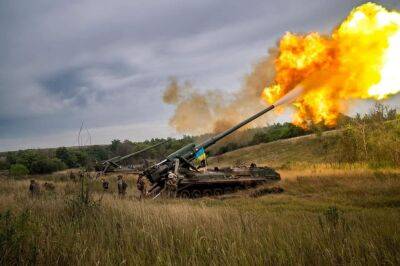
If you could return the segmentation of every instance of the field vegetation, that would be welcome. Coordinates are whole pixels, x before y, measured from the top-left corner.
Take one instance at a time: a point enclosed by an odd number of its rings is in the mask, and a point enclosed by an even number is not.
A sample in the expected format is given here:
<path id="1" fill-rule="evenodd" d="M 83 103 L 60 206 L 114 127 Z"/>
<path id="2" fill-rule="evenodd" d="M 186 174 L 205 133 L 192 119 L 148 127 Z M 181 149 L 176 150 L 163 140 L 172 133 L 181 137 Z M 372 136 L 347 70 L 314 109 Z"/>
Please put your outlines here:
<path id="1" fill-rule="evenodd" d="M 236 165 L 254 163 L 276 167 L 283 178 L 278 185 L 285 190 L 282 194 L 261 195 L 263 187 L 223 196 L 188 200 L 163 198 L 139 200 L 135 185 L 136 175 L 124 176 L 128 181 L 128 194 L 123 197 L 116 196 L 116 176 L 108 176 L 110 191 L 103 193 L 100 180 L 93 178 L 70 180 L 69 170 L 48 174 L 37 174 L 28 178 L 35 178 L 41 185 L 41 193 L 32 196 L 28 191 L 29 181 L 24 175 L 31 169 L 14 163 L 14 175 L 0 176 L 0 265 L 50 265 L 61 264 L 90 265 L 286 265 L 400 265 L 400 259 L 400 145 L 400 125 L 397 114 L 378 105 L 370 114 L 353 118 L 335 130 L 321 131 L 292 138 L 276 140 L 245 147 L 210 158 L 209 165 Z M 69 149 L 63 149 L 56 152 L 57 159 L 67 164 Z M 53 182 L 56 190 L 44 190 L 44 182 Z M 287 132 L 286 125 L 281 125 L 269 130 Z"/>
<path id="2" fill-rule="evenodd" d="M 255 163 L 265 165 L 269 165 L 281 169 L 297 167 L 301 169 L 302 165 L 306 166 L 318 164 L 325 164 L 337 169 L 350 164 L 363 165 L 374 169 L 385 168 L 400 168 L 400 120 L 395 110 L 381 105 L 377 105 L 370 113 L 363 116 L 358 115 L 354 118 L 347 118 L 342 121 L 336 130 L 322 130 L 312 134 L 308 134 L 290 138 L 281 138 L 276 141 L 272 141 L 267 140 L 263 143 L 256 145 L 249 146 L 219 155 L 214 157 L 209 161 L 211 165 L 237 165 Z M 287 129 L 281 129 L 282 132 L 287 132 Z M 279 133 L 274 133 L 274 136 Z"/>
<path id="3" fill-rule="evenodd" d="M 256 265 L 274 264 L 329 265 L 345 264 L 362 265 L 379 264 L 398 265 L 400 261 L 400 227 L 398 223 L 400 216 L 400 170 L 374 170 L 355 167 L 340 170 L 315 167 L 307 170 L 282 170 L 283 180 L 280 185 L 285 189 L 285 193 L 252 198 L 249 192 L 240 192 L 229 197 L 200 199 L 196 200 L 161 199 L 139 201 L 133 185 L 135 176 L 129 176 L 129 193 L 122 199 L 116 195 L 115 178 L 111 178 L 110 193 L 102 193 L 99 180 L 85 183 L 90 188 L 89 199 L 81 195 L 81 182 L 63 181 L 56 182 L 56 191 L 43 191 L 39 196 L 31 196 L 28 192 L 28 180 L 1 180 L 0 189 L 0 265 L 27 264 L 68 264 L 85 265 L 89 264 L 112 265 L 120 264 L 137 265 L 241 265 L 245 264 Z"/>
<path id="4" fill-rule="evenodd" d="M 328 128 L 321 123 L 317 124 L 310 124 L 308 128 L 302 128 L 291 123 L 276 124 L 268 125 L 263 128 L 248 129 L 237 132 L 213 146 L 208 152 L 208 156 L 218 156 L 247 147 L 251 150 L 255 145 L 275 142 L 279 140 L 292 139 L 296 137 L 315 134 L 320 137 L 317 147 L 313 142 L 311 149 L 318 148 L 317 153 L 321 155 L 321 148 L 324 153 L 334 152 L 338 155 L 329 162 L 351 162 L 367 161 L 377 166 L 392 165 L 399 163 L 399 145 L 391 145 L 399 135 L 399 116 L 396 110 L 377 104 L 371 112 L 363 116 L 359 115 L 353 118 L 341 115 L 337 126 L 333 128 Z M 187 144 L 194 142 L 200 142 L 212 135 L 208 134 L 195 137 L 185 136 L 179 139 L 153 139 L 140 142 L 113 140 L 110 145 L 95 145 L 75 147 L 61 147 L 53 149 L 34 149 L 0 153 L 0 170 L 7 170 L 15 177 L 23 176 L 26 171 L 21 171 L 22 167 L 26 168 L 28 174 L 47 174 L 62 170 L 83 167 L 87 169 L 95 169 L 97 163 L 113 157 L 126 155 L 168 140 L 169 142 L 123 161 L 125 165 L 142 163 L 146 160 L 159 160 Z M 339 131 L 343 134 L 336 134 L 334 139 L 320 136 L 333 130 Z M 389 158 L 392 154 L 397 157 Z M 389 149 L 390 153 L 385 152 Z"/>

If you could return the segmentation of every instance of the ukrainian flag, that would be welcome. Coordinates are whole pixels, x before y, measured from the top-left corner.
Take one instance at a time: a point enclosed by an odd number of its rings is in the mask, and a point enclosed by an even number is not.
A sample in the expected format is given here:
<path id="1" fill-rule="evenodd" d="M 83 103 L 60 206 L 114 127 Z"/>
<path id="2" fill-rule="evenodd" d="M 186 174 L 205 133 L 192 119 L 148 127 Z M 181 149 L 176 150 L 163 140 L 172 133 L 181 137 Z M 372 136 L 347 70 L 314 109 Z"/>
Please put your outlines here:
<path id="1" fill-rule="evenodd" d="M 198 150 L 195 154 L 195 160 L 198 162 L 200 162 L 206 159 L 206 154 L 204 148 L 202 148 Z"/>

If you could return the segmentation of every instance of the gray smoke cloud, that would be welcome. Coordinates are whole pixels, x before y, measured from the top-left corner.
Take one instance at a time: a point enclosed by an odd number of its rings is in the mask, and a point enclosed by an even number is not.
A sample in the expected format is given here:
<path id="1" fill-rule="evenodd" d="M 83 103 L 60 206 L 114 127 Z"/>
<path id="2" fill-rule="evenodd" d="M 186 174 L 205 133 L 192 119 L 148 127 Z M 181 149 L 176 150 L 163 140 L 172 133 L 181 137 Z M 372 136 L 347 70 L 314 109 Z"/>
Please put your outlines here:
<path id="1" fill-rule="evenodd" d="M 241 87 L 235 92 L 225 92 L 218 90 L 209 89 L 204 92 L 199 92 L 187 81 L 180 84 L 176 78 L 171 78 L 169 83 L 164 92 L 163 98 L 164 102 L 175 106 L 175 111 L 173 115 L 170 119 L 170 125 L 176 129 L 179 133 L 201 134 L 213 132 L 219 132 L 228 128 L 260 110 L 263 106 L 260 99 L 260 95 L 265 87 L 272 82 L 275 74 L 274 67 L 274 61 L 277 55 L 277 51 L 271 48 L 267 55 L 254 64 L 250 73 L 244 76 Z M 254 121 L 251 125 L 254 126 L 265 125 L 265 118 Z"/>

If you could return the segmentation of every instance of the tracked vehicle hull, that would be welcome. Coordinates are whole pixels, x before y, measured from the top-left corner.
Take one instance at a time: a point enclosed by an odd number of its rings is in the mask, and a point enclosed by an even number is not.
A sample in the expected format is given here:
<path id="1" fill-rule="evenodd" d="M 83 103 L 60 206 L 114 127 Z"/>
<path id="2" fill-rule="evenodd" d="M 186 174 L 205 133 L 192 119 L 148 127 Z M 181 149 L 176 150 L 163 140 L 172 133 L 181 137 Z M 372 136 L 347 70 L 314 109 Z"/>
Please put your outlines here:
<path id="1" fill-rule="evenodd" d="M 176 195 L 177 197 L 186 198 L 197 198 L 205 196 L 215 196 L 235 192 L 239 190 L 252 188 L 262 184 L 271 183 L 275 183 L 281 179 L 279 173 L 272 169 L 267 167 L 241 167 L 239 168 L 228 168 L 208 170 L 203 173 L 189 171 L 181 174 L 177 184 Z"/>
<path id="2" fill-rule="evenodd" d="M 266 167 L 257 167 L 254 163 L 249 167 L 217 169 L 209 171 L 201 172 L 198 168 L 206 164 L 206 150 L 215 144 L 256 119 L 261 116 L 274 109 L 276 105 L 270 105 L 234 126 L 198 144 L 192 143 L 186 145 L 165 157 L 165 159 L 147 168 L 140 175 L 139 180 L 145 177 L 152 185 L 147 194 L 152 195 L 156 198 L 165 191 L 176 196 L 185 197 L 193 197 L 195 198 L 207 195 L 217 195 L 236 190 L 256 186 L 263 183 L 276 181 L 280 180 L 280 175 L 270 168 Z"/>

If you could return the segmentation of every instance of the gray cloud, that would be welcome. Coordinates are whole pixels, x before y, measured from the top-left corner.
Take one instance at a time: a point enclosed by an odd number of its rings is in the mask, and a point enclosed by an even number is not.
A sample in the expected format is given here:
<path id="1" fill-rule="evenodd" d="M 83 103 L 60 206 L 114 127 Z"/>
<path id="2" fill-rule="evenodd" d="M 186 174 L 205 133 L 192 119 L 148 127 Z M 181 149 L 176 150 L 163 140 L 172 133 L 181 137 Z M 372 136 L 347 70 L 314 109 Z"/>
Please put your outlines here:
<path id="1" fill-rule="evenodd" d="M 53 145 L 73 145 L 75 140 L 74 133 L 83 120 L 99 136 L 93 139 L 100 143 L 109 142 L 111 134 L 119 138 L 140 139 L 152 135 L 167 136 L 173 134 L 172 129 L 166 130 L 172 107 L 163 104 L 161 98 L 162 92 L 170 76 L 191 80 L 194 85 L 201 90 L 215 88 L 231 92 L 239 87 L 242 77 L 256 60 L 267 53 L 268 48 L 286 31 L 305 32 L 318 30 L 327 31 L 347 15 L 351 8 L 365 1 L 321 0 L 317 1 L 299 0 L 272 1 L 182 1 L 143 1 L 68 0 L 60 1 L 41 0 L 33 1 L 3 0 L 0 4 L 0 109 L 0 150 L 29 147 L 30 140 L 35 147 L 48 146 L 51 135 Z M 400 8 L 398 1 L 379 1 L 390 8 Z"/>
<path id="2" fill-rule="evenodd" d="M 40 83 L 41 87 L 42 87 L 50 94 L 54 95 L 62 100 L 71 101 L 75 104 L 84 107 L 88 102 L 87 98 L 91 96 L 91 94 L 89 86 L 91 85 L 84 77 L 81 72 L 83 70 L 79 69 L 74 69 L 62 71 L 56 74 L 52 74 L 47 78 L 43 79 Z"/>
<path id="3" fill-rule="evenodd" d="M 62 101 L 69 106 L 77 106 L 82 108 L 86 107 L 92 102 L 102 103 L 110 92 L 107 91 L 120 85 L 118 81 L 119 81 L 136 76 L 136 73 L 134 69 L 128 65 L 121 62 L 106 63 L 102 62 L 98 62 L 88 66 L 71 67 L 55 72 L 51 72 L 41 79 L 39 81 L 39 86 L 45 90 L 48 94 L 58 100 Z"/>

